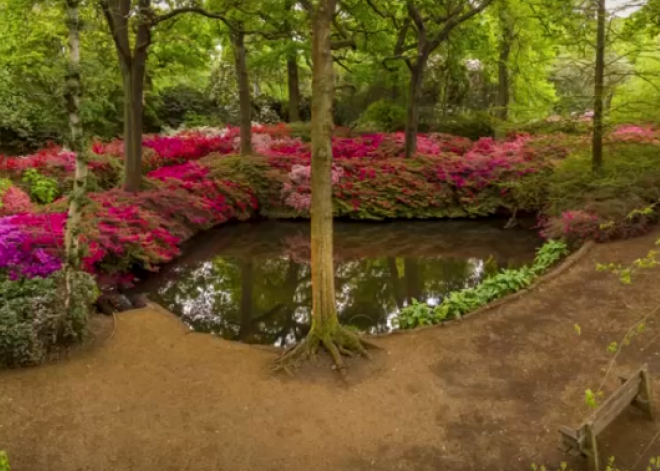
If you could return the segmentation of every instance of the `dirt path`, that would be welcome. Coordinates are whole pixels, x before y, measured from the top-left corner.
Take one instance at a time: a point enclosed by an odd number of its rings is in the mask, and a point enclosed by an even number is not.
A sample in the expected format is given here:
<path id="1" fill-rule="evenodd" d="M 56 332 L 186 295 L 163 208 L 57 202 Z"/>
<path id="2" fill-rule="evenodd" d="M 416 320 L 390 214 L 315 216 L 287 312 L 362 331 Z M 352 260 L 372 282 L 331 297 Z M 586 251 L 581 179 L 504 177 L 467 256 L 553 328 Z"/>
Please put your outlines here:
<path id="1" fill-rule="evenodd" d="M 659 270 L 649 270 L 628 287 L 620 285 L 613 276 L 594 272 L 595 262 L 629 261 L 646 253 L 658 235 L 596 248 L 572 270 L 520 301 L 454 326 L 379 339 L 385 350 L 373 363 L 353 367 L 350 387 L 343 387 L 326 367 L 302 372 L 293 379 L 273 375 L 268 368 L 274 354 L 264 350 L 188 332 L 175 317 L 151 308 L 119 315 L 116 334 L 101 348 L 81 352 L 68 360 L 38 368 L 0 373 L 0 449 L 8 450 L 14 471 L 210 471 L 465 470 L 528 470 L 531 462 L 555 465 L 565 458 L 557 449 L 559 424 L 575 425 L 589 413 L 583 401 L 584 389 L 597 388 L 611 357 L 605 350 L 610 341 L 619 339 L 632 323 L 660 304 Z M 603 445 L 604 455 L 619 455 L 623 465 L 632 466 L 659 428 L 632 409 L 607 432 Z M 653 321 L 644 335 L 627 348 L 614 372 L 623 373 L 648 362 L 660 392 L 660 360 L 659 321 Z M 660 454 L 660 438 L 649 451 Z M 574 325 L 580 324 L 582 335 L 576 335 Z"/>

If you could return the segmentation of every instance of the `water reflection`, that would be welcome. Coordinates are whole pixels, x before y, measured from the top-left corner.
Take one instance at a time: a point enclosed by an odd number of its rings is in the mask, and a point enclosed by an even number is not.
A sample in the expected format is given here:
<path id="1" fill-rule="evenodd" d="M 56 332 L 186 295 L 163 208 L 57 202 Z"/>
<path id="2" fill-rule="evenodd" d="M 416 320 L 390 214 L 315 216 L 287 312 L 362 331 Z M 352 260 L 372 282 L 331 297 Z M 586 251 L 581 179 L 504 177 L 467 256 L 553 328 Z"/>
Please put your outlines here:
<path id="1" fill-rule="evenodd" d="M 311 309 L 311 282 L 309 262 L 309 225 L 305 222 L 260 222 L 221 227 L 193 240 L 186 249 L 183 257 L 142 282 L 137 289 L 177 314 L 193 329 L 244 342 L 286 346 L 304 337 L 309 329 Z M 335 274 L 338 313 L 342 323 L 370 333 L 386 333 L 393 329 L 398 311 L 414 299 L 438 304 L 447 293 L 474 285 L 486 276 L 505 266 L 518 266 L 531 260 L 540 241 L 528 231 L 501 231 L 498 224 L 479 222 L 397 222 L 393 223 L 337 223 L 335 229 Z"/>

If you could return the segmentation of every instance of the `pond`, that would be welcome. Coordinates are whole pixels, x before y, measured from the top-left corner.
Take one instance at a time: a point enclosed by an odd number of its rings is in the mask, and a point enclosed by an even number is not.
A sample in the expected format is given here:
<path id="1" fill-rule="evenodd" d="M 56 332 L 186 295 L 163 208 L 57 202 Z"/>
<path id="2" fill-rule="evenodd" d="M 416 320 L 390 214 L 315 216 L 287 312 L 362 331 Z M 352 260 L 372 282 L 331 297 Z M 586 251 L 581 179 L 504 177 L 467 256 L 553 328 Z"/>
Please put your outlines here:
<path id="1" fill-rule="evenodd" d="M 232 224 L 213 229 L 190 241 L 184 248 L 183 256 L 140 282 L 135 289 L 179 316 L 193 330 L 217 334 L 231 340 L 284 347 L 304 337 L 310 327 L 311 301 L 309 222 L 262 221 Z M 472 286 L 500 268 L 517 267 L 532 261 L 541 242 L 533 232 L 524 230 L 502 230 L 502 221 L 429 221 L 368 223 L 356 222 L 335 222 L 335 266 L 337 307 L 340 321 L 361 331 L 376 334 L 386 333 L 395 328 L 398 311 L 415 300 L 436 304 L 449 292 Z"/>

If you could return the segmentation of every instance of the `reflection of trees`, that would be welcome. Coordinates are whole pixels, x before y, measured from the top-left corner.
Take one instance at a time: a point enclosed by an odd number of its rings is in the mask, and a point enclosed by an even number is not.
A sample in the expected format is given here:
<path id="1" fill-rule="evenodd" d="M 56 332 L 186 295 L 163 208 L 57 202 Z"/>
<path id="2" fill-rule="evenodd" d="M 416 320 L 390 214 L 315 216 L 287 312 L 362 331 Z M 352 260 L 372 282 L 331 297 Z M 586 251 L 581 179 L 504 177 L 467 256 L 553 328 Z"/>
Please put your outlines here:
<path id="1" fill-rule="evenodd" d="M 236 226 L 237 234 L 232 234 L 232 227 L 225 228 L 226 234 L 218 230 L 217 237 L 195 244 L 187 255 L 147 281 L 140 289 L 156 294 L 153 298 L 184 318 L 196 330 L 216 333 L 226 338 L 252 343 L 287 345 L 305 337 L 309 327 L 311 300 L 310 268 L 304 256 L 290 254 L 286 240 L 306 232 L 306 226 L 288 224 L 283 234 L 253 227 L 251 232 Z M 340 232 L 338 252 L 345 255 L 337 258 L 336 269 L 337 306 L 341 322 L 376 334 L 391 329 L 393 316 L 414 298 L 423 301 L 439 302 L 447 293 L 473 285 L 500 265 L 497 260 L 510 261 L 508 253 L 501 254 L 492 249 L 493 259 L 481 254 L 488 253 L 491 235 L 487 230 L 478 247 L 474 233 L 469 238 L 475 256 L 453 256 L 450 242 L 434 242 L 425 234 L 420 235 L 420 244 L 414 245 L 414 234 L 395 231 L 402 245 L 397 246 L 397 240 L 389 231 L 393 225 L 380 225 L 381 237 L 375 225 L 353 225 L 353 231 L 359 232 L 366 226 L 368 237 L 361 237 L 344 228 Z M 526 250 L 519 246 L 516 254 L 519 258 L 522 251 L 533 257 L 533 247 Z M 388 244 L 383 255 L 377 256 L 382 243 Z M 512 233 L 507 233 L 510 246 Z"/>

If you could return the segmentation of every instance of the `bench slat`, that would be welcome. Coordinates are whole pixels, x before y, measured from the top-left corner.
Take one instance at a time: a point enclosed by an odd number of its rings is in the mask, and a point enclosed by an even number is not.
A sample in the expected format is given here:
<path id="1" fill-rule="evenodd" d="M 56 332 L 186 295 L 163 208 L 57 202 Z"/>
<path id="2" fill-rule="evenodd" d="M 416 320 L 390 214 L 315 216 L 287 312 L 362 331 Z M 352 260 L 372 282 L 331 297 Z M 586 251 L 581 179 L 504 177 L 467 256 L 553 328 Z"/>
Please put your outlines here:
<path id="1" fill-rule="evenodd" d="M 600 406 L 598 410 L 592 414 L 586 422 L 591 424 L 595 434 L 598 435 L 610 424 L 632 403 L 639 393 L 642 382 L 641 376 L 638 374 L 631 378 Z"/>

